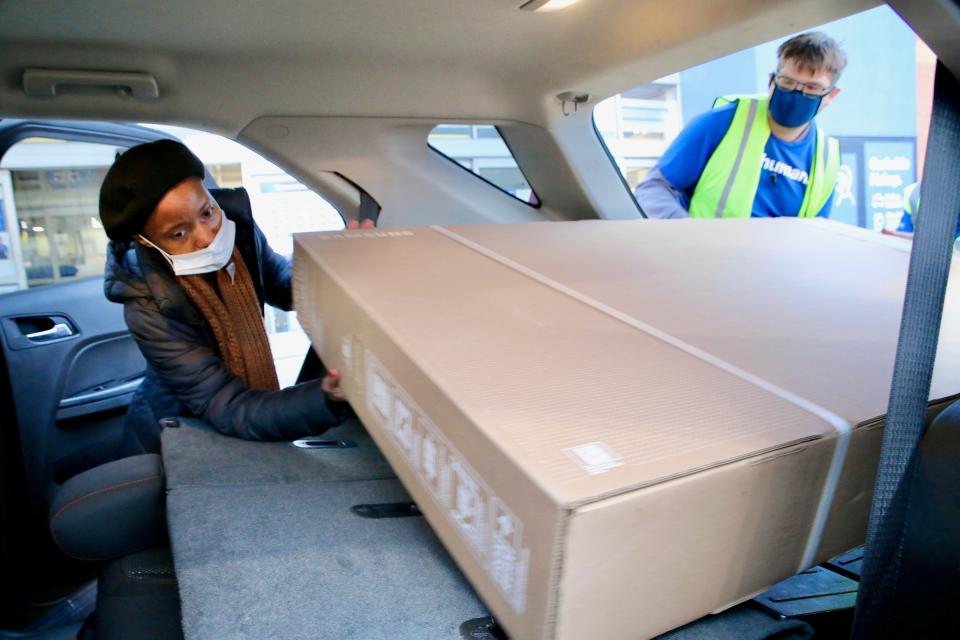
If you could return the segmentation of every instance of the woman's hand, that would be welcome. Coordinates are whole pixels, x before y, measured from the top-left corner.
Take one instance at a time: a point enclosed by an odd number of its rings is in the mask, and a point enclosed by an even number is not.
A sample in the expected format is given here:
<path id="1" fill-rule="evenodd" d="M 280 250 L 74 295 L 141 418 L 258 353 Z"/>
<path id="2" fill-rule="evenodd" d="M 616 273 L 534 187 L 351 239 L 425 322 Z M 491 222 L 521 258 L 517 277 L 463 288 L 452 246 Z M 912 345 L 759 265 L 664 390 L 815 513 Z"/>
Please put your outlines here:
<path id="1" fill-rule="evenodd" d="M 375 228 L 375 222 L 371 219 L 367 218 L 360 222 L 354 219 L 349 220 L 346 227 L 347 230 L 367 230 Z"/>
<path id="2" fill-rule="evenodd" d="M 340 385 L 340 376 L 338 370 L 332 369 L 327 371 L 327 374 L 321 382 L 321 386 L 328 399 L 335 401 L 345 401 L 346 399 L 344 392 Z"/>

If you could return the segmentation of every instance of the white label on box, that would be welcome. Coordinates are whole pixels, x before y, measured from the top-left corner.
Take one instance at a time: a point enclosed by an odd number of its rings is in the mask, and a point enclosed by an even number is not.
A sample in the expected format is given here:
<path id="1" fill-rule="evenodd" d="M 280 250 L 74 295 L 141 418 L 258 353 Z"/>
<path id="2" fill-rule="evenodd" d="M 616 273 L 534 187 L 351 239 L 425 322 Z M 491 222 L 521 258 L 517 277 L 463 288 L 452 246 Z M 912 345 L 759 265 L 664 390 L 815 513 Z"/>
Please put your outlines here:
<path id="1" fill-rule="evenodd" d="M 392 432 L 394 436 L 410 463 L 416 467 L 417 463 L 418 447 L 418 439 L 414 431 L 413 422 L 413 415 L 410 408 L 399 398 L 395 398 Z"/>
<path id="2" fill-rule="evenodd" d="M 367 371 L 367 403 L 369 408 L 374 415 L 380 422 L 382 427 L 392 426 L 391 413 L 392 406 L 390 389 L 385 380 L 368 366 Z"/>
<path id="3" fill-rule="evenodd" d="M 491 505 L 492 537 L 489 569 L 491 576 L 504 593 L 512 593 L 514 597 L 513 606 L 518 611 L 523 611 L 525 606 L 525 588 L 516 588 L 526 584 L 529 561 L 529 550 L 521 545 L 522 535 L 522 523 L 500 500 L 494 497 Z"/>
<path id="4" fill-rule="evenodd" d="M 341 340 L 341 346 L 340 350 L 344 365 L 345 371 L 348 376 L 352 374 L 352 336 L 344 335 Z"/>
<path id="5" fill-rule="evenodd" d="M 453 509 L 448 512 L 459 528 L 464 537 L 477 549 L 482 553 L 485 551 L 484 546 L 486 527 L 484 515 L 487 500 L 478 483 L 458 456 L 452 458 L 450 468 L 454 485 L 454 500 Z"/>
<path id="6" fill-rule="evenodd" d="M 438 451 L 436 443 L 431 434 L 425 434 L 421 449 L 422 455 L 421 466 L 425 479 L 432 484 L 436 483 L 438 476 Z"/>
<path id="7" fill-rule="evenodd" d="M 623 459 L 604 443 L 600 442 L 593 442 L 565 449 L 565 453 L 585 470 L 588 474 L 595 475 L 600 474 L 623 464 Z"/>
<path id="8" fill-rule="evenodd" d="M 391 437 L 414 471 L 419 482 L 428 490 L 443 513 L 467 543 L 468 547 L 502 593 L 518 613 L 524 612 L 530 549 L 524 545 L 522 522 L 498 497 L 446 438 L 371 352 L 365 351 L 367 390 L 366 403 L 377 426 Z"/>

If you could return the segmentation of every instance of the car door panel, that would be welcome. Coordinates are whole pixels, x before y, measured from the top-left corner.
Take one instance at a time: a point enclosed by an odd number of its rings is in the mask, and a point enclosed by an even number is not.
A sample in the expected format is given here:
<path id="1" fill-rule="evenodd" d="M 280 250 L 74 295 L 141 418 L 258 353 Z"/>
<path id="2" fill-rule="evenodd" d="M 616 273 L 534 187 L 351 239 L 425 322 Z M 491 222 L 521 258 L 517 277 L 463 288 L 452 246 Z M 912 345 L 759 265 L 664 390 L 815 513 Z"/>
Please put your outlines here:
<path id="1" fill-rule="evenodd" d="M 144 360 L 134 340 L 129 334 L 111 337 L 105 335 L 77 352 L 68 365 L 62 393 L 58 405 L 56 417 L 57 421 L 91 416 L 109 410 L 127 406 L 143 378 Z"/>
<path id="2" fill-rule="evenodd" d="M 0 162 L 23 192 L 9 191 L 17 220 L 6 221 L 22 238 L 46 236 L 44 240 L 31 240 L 34 252 L 21 251 L 28 289 L 0 295 L 0 332 L 11 407 L 3 407 L 4 428 L 15 427 L 10 442 L 19 442 L 20 465 L 33 524 L 39 526 L 56 485 L 75 473 L 118 456 L 124 414 L 146 366 L 126 327 L 121 306 L 107 301 L 103 292 L 102 262 L 98 255 L 105 241 L 96 218 L 96 175 L 102 176 L 115 153 L 129 146 L 170 136 L 145 127 L 116 123 L 5 120 L 0 123 Z M 71 265 L 78 261 L 84 266 L 79 270 Z"/>
<path id="3" fill-rule="evenodd" d="M 0 330 L 3 334 L 4 359 L 8 372 L 30 501 L 37 508 L 44 509 L 49 495 L 59 482 L 88 464 L 109 460 L 117 454 L 121 435 L 118 425 L 145 369 L 145 361 L 126 329 L 121 306 L 110 302 L 104 297 L 102 277 L 20 291 L 0 297 Z M 56 333 L 47 333 L 58 325 L 65 328 Z"/>

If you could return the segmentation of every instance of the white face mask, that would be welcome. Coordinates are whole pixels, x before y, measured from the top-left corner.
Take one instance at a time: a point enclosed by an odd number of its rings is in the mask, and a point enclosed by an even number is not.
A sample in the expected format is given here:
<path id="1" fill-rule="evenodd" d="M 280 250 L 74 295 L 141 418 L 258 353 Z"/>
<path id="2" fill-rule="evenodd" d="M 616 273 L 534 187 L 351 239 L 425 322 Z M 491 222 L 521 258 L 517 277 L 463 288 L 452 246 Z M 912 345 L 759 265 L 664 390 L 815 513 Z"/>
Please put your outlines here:
<path id="1" fill-rule="evenodd" d="M 220 270 L 230 261 L 235 243 L 236 224 L 221 213 L 221 225 L 213 241 L 205 248 L 187 254 L 170 255 L 141 235 L 139 237 L 150 246 L 158 250 L 170 264 L 176 276 L 194 275 L 214 272 Z"/>

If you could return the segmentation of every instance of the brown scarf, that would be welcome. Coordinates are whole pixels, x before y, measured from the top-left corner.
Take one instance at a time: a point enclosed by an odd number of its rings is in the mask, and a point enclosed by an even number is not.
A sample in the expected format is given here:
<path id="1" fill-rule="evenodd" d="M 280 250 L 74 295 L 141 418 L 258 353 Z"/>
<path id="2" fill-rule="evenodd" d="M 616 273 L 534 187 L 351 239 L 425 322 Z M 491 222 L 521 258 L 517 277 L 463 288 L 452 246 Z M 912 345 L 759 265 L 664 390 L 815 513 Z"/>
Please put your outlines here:
<path id="1" fill-rule="evenodd" d="M 189 298 L 202 314 L 213 330 L 221 355 L 230 371 L 245 381 L 250 389 L 279 390 L 279 385 L 274 363 L 262 316 L 262 307 L 257 297 L 250 274 L 238 250 L 234 248 L 231 263 L 216 272 L 216 290 L 204 275 L 180 276 L 178 280 Z"/>

